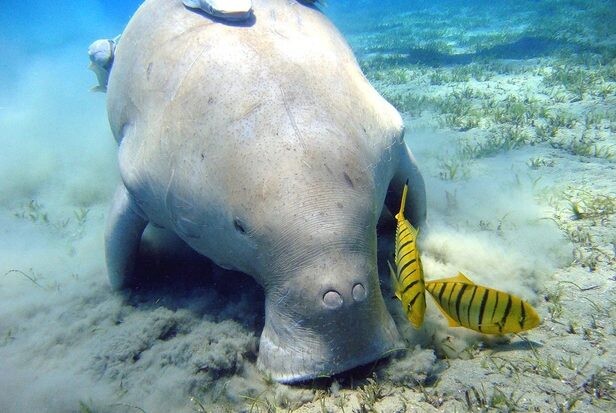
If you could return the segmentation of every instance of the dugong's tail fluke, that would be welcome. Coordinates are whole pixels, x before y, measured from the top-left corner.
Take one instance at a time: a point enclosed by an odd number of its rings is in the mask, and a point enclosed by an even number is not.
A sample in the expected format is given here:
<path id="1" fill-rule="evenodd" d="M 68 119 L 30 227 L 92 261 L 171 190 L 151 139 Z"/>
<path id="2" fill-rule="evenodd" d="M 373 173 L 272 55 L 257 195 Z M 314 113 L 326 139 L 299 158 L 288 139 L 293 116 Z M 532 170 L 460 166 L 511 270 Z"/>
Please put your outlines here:
<path id="1" fill-rule="evenodd" d="M 88 51 L 90 62 L 88 68 L 94 72 L 97 78 L 98 84 L 94 86 L 89 90 L 96 92 L 107 92 L 107 85 L 114 59 L 116 46 L 121 36 L 120 34 L 113 39 L 100 39 L 95 41 L 89 46 Z"/>

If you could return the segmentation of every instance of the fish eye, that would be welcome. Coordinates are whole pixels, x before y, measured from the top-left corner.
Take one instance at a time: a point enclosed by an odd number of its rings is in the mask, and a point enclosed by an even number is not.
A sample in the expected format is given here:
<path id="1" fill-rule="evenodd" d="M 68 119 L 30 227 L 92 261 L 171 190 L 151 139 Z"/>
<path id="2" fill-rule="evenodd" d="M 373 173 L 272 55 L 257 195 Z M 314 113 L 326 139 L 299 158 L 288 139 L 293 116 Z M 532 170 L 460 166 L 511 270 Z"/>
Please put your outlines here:
<path id="1" fill-rule="evenodd" d="M 247 233 L 246 232 L 246 230 L 243 224 L 239 219 L 240 218 L 235 218 L 233 222 L 235 229 L 239 232 L 243 234 Z"/>

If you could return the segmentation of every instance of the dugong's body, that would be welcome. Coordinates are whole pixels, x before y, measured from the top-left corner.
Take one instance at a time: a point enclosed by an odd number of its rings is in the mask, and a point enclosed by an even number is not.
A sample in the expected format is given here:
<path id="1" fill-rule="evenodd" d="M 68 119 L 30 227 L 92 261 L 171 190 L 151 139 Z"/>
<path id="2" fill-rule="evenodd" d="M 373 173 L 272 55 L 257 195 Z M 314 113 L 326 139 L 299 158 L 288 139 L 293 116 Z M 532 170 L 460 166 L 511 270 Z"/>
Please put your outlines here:
<path id="1" fill-rule="evenodd" d="M 141 235 L 148 223 L 173 231 L 191 247 L 223 267 L 249 273 L 264 287 L 266 299 L 265 324 L 260 341 L 258 365 L 279 381 L 290 382 L 336 373 L 378 359 L 393 348 L 400 337 L 381 297 L 376 262 L 376 227 L 384 202 L 396 210 L 404 182 L 410 180 L 411 190 L 406 214 L 416 226 L 426 218 L 423 180 L 403 139 L 402 117 L 368 84 L 343 37 L 319 11 L 293 0 L 253 0 L 253 19 L 240 24 L 229 24 L 187 9 L 180 0 L 146 0 L 129 23 L 118 46 L 108 86 L 108 112 L 113 133 L 119 145 L 119 164 L 122 182 L 114 198 L 106 235 L 107 266 L 112 287 L 121 288 L 130 284 Z"/>

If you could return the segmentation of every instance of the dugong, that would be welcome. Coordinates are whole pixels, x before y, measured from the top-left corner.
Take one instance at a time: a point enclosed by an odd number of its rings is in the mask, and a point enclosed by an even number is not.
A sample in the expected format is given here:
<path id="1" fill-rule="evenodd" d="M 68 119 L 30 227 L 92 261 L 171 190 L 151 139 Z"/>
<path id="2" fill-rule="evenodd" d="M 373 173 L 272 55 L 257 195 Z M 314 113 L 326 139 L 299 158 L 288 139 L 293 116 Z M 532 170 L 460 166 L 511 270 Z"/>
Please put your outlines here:
<path id="1" fill-rule="evenodd" d="M 118 289 L 131 285 L 142 233 L 149 223 L 173 232 L 198 253 L 210 258 L 216 265 L 250 274 L 265 291 L 265 322 L 259 345 L 258 367 L 278 381 L 288 383 L 330 375 L 379 359 L 401 344 L 398 331 L 384 304 L 377 269 L 377 224 L 384 205 L 396 211 L 404 184 L 408 179 L 410 188 L 405 214 L 416 227 L 425 221 L 426 205 L 424 183 L 413 156 L 403 139 L 404 127 L 400 114 L 368 83 L 343 37 L 318 9 L 295 0 L 253 0 L 253 18 L 244 22 L 225 22 L 183 6 L 182 0 L 146 0 L 129 22 L 118 45 L 108 84 L 107 107 L 112 132 L 119 146 L 119 168 L 122 181 L 114 196 L 106 231 L 106 261 L 111 287 Z"/>

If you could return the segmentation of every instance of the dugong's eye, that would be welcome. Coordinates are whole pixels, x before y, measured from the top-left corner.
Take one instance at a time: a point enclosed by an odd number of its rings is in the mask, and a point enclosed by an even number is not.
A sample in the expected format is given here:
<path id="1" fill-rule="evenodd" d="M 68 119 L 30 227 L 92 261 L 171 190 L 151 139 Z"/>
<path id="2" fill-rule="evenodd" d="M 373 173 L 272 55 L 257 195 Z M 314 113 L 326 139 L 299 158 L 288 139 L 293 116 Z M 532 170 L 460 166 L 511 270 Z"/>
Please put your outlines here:
<path id="1" fill-rule="evenodd" d="M 233 222 L 235 229 L 239 232 L 243 234 L 247 233 L 246 232 L 245 226 L 243 224 L 239 219 L 240 218 L 235 218 Z"/>

